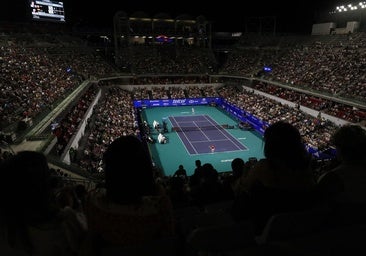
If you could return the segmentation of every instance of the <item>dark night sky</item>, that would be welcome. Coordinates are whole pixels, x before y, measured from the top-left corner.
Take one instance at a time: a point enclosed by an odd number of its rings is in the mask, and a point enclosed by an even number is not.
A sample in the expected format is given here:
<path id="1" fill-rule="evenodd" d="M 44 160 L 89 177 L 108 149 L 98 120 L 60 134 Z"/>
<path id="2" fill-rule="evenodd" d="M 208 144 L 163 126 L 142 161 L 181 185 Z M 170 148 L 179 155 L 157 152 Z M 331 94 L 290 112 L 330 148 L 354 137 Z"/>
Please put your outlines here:
<path id="1" fill-rule="evenodd" d="M 63 0 L 65 9 L 66 18 L 69 24 L 73 24 L 79 22 L 95 25 L 112 26 L 113 20 L 113 15 L 118 11 L 124 11 L 129 15 L 137 11 L 142 11 L 151 16 L 161 12 L 169 14 L 173 19 L 181 14 L 189 14 L 194 18 L 201 15 L 213 23 L 212 31 L 244 31 L 244 24 L 248 18 L 259 17 L 275 17 L 279 32 L 289 32 L 311 30 L 311 26 L 316 20 L 318 13 L 335 6 L 338 1 L 323 0 L 293 1 L 271 1 L 268 3 L 256 0 L 252 2 L 236 0 L 212 1 L 202 2 L 190 0 L 159 1 L 153 0 L 148 1 L 130 0 Z M 25 9 L 28 0 L 12 0 L 4 3 L 0 15 L 0 20 L 9 19 L 11 20 L 22 19 L 22 15 L 26 16 Z M 13 14 L 8 10 L 14 10 Z"/>
<path id="2" fill-rule="evenodd" d="M 79 19 L 93 23 L 101 22 L 105 24 L 111 23 L 113 15 L 118 11 L 125 11 L 128 15 L 136 11 L 143 11 L 152 16 L 160 12 L 168 13 L 173 18 L 181 14 L 190 14 L 193 18 L 202 15 L 208 20 L 213 21 L 213 31 L 242 31 L 246 20 L 251 17 L 263 17 L 270 16 L 275 17 L 279 26 L 286 23 L 287 20 L 292 20 L 289 26 L 284 26 L 282 30 L 291 30 L 297 24 L 305 24 L 303 26 L 311 26 L 317 8 L 322 9 L 327 6 L 325 2 L 320 0 L 297 1 L 292 4 L 285 4 L 289 1 L 273 1 L 263 4 L 264 1 L 253 1 L 250 5 L 248 1 L 231 0 L 202 2 L 190 0 L 182 1 L 135 1 L 101 0 L 99 4 L 92 4 L 91 1 L 81 0 L 65 0 L 66 13 L 73 22 Z"/>

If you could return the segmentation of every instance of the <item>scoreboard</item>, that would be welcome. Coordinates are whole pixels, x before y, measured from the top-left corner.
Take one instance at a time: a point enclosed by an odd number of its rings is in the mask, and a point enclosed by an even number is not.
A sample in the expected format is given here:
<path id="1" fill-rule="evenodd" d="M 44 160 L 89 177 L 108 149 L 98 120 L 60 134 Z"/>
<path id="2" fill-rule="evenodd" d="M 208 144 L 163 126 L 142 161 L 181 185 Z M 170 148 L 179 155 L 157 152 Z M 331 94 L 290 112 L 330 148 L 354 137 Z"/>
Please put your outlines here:
<path id="1" fill-rule="evenodd" d="M 64 6 L 63 1 L 45 0 L 30 0 L 29 3 L 33 20 L 55 21 L 56 22 L 65 22 L 65 17 Z"/>

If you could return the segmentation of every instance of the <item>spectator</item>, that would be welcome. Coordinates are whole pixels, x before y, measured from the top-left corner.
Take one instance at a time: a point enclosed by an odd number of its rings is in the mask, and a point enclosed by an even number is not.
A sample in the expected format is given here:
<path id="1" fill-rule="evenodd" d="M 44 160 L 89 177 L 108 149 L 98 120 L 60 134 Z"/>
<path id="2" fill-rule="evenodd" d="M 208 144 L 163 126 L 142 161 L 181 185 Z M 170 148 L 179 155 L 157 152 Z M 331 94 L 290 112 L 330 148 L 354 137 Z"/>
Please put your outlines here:
<path id="1" fill-rule="evenodd" d="M 169 178 L 166 185 L 167 192 L 172 202 L 174 209 L 176 209 L 186 207 L 190 205 L 190 194 L 188 188 L 188 186 L 184 179 L 180 177 L 175 176 Z"/>
<path id="2" fill-rule="evenodd" d="M 234 200 L 234 204 L 232 210 L 233 217 L 238 220 L 249 219 L 253 220 L 257 230 L 260 233 L 268 220 L 274 213 L 307 209 L 316 206 L 320 197 L 316 189 L 316 185 L 310 167 L 311 158 L 306 150 L 299 132 L 297 128 L 286 122 L 280 121 L 271 125 L 265 130 L 264 137 L 264 152 L 265 158 L 257 162 L 249 172 L 247 176 L 242 176 L 239 193 Z"/>
<path id="3" fill-rule="evenodd" d="M 50 172 L 46 157 L 41 153 L 33 151 L 21 151 L 4 162 L 1 167 L 1 171 L 0 198 L 1 198 L 0 211 L 1 235 L 1 244 L 6 246 L 1 248 L 3 254 L 6 247 L 8 251 L 23 252 L 27 255 L 35 255 L 46 256 L 51 255 L 60 256 L 77 255 L 81 243 L 84 238 L 85 230 L 77 218 L 75 212 L 70 208 L 59 208 L 53 200 L 52 189 L 50 183 Z"/>
<path id="4" fill-rule="evenodd" d="M 247 174 L 246 166 L 245 162 L 242 158 L 236 157 L 231 163 L 232 175 L 226 178 L 224 183 L 227 191 L 234 197 L 235 193 L 236 193 L 238 184 L 242 176 L 246 176 Z"/>
<path id="5" fill-rule="evenodd" d="M 103 160 L 105 167 L 105 187 L 99 188 L 89 193 L 86 200 L 86 214 L 91 235 L 92 240 L 107 246 L 112 245 L 130 245 L 147 242 L 156 239 L 174 234 L 173 211 L 171 202 L 164 190 L 155 183 L 153 175 L 153 168 L 150 156 L 147 150 L 140 139 L 133 135 L 117 137 L 109 146 L 103 156 Z M 139 159 L 134 162 L 131 159 Z"/>
<path id="6" fill-rule="evenodd" d="M 246 176 L 245 169 L 245 161 L 241 158 L 237 157 L 239 158 L 235 158 L 231 163 L 232 173 L 235 180 L 239 178 L 243 175 L 245 174 Z"/>
<path id="7" fill-rule="evenodd" d="M 193 188 L 199 185 L 203 176 L 202 171 L 202 164 L 201 160 L 197 159 L 196 161 L 195 159 L 195 167 L 193 175 L 192 174 L 189 180 L 189 184 L 191 188 Z"/>
<path id="8" fill-rule="evenodd" d="M 336 148 L 336 152 L 339 163 L 336 167 L 320 176 L 318 180 L 319 186 L 327 197 L 332 200 L 351 202 L 366 202 L 366 157 L 366 131 L 357 125 L 347 124 L 339 128 L 333 135 L 331 139 L 332 144 L 334 144 Z"/>
<path id="9" fill-rule="evenodd" d="M 179 165 L 178 169 L 176 171 L 173 176 L 174 177 L 178 177 L 182 179 L 182 180 L 186 182 L 187 180 L 188 182 L 188 178 L 186 170 L 185 170 L 183 165 Z"/>
<path id="10" fill-rule="evenodd" d="M 220 182 L 218 173 L 211 163 L 206 163 L 202 165 L 202 179 L 199 185 L 195 189 L 191 191 L 193 204 L 194 204 L 200 207 L 204 207 L 205 205 L 215 203 L 224 200 L 225 196 L 221 182 Z"/>

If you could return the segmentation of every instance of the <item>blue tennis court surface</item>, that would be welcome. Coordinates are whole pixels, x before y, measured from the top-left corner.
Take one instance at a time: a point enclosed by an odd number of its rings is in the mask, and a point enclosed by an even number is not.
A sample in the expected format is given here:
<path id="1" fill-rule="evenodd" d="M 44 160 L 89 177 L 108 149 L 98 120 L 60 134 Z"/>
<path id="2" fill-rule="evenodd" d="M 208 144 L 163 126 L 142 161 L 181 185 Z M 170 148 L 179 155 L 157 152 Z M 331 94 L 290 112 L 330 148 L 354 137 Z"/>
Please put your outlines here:
<path id="1" fill-rule="evenodd" d="M 183 143 L 188 153 L 191 155 L 220 152 L 230 152 L 247 150 L 249 149 L 245 146 L 225 130 L 229 126 L 220 125 L 207 115 L 190 115 L 186 116 L 169 116 L 169 120 L 173 128 L 177 133 L 180 139 Z"/>

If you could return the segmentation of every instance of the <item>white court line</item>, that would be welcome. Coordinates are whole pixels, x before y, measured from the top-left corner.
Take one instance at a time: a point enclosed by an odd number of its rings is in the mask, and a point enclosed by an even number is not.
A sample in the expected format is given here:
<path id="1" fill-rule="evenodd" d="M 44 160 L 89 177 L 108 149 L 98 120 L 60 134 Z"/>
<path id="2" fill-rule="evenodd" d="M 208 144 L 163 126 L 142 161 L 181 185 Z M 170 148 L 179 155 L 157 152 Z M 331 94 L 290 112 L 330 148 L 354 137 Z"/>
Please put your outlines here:
<path id="1" fill-rule="evenodd" d="M 191 142 L 187 137 L 185 133 L 183 131 L 184 136 L 187 140 L 188 142 L 191 146 L 196 154 L 199 154 L 196 149 Z M 181 141 L 184 146 L 185 144 L 179 135 L 178 133 L 178 136 Z M 171 116 L 172 119 L 178 124 L 179 124 L 173 116 Z M 187 149 L 185 150 L 188 151 L 188 154 L 191 155 L 187 147 L 183 146 Z"/>
<path id="2" fill-rule="evenodd" d="M 241 149 L 236 143 L 233 143 L 232 139 L 227 136 L 227 132 L 224 133 L 222 130 L 218 129 L 219 132 L 227 138 L 227 140 L 229 140 L 238 150 L 242 150 Z M 217 123 L 215 122 L 214 124 L 211 118 L 206 118 L 209 116 L 205 115 L 205 117 L 207 120 L 209 122 L 215 126 L 216 127 L 215 123 L 216 125 Z"/>

